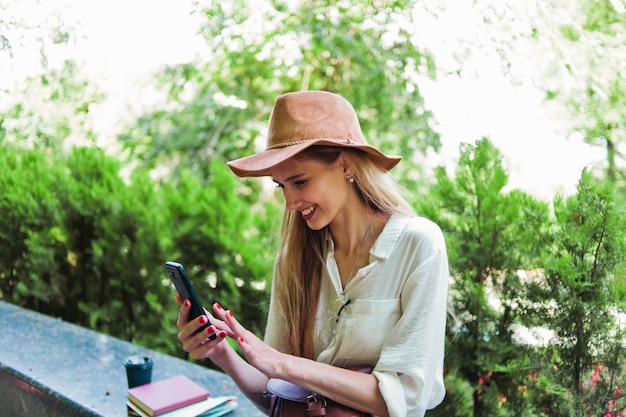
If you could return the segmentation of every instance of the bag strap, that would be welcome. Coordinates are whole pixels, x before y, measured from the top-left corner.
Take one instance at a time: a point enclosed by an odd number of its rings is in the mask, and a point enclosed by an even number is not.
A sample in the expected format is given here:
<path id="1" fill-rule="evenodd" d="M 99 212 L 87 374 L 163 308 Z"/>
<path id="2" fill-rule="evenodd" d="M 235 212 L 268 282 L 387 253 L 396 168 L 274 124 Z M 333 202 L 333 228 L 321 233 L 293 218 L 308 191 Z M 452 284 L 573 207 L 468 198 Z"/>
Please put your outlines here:
<path id="1" fill-rule="evenodd" d="M 326 407 L 327 403 L 325 398 L 317 393 L 313 393 L 307 397 L 307 417 L 326 417 Z"/>

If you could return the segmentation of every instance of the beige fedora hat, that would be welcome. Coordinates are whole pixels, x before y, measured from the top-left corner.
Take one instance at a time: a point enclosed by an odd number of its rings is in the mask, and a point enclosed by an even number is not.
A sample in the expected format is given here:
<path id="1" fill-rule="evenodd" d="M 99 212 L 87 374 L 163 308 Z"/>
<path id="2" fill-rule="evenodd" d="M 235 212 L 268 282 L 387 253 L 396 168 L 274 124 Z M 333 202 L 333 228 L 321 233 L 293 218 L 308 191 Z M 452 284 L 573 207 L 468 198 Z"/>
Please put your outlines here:
<path id="1" fill-rule="evenodd" d="M 266 150 L 259 153 L 228 162 L 228 165 L 234 173 L 240 177 L 255 177 L 271 175 L 270 170 L 287 159 L 314 145 L 325 145 L 358 149 L 369 154 L 383 169 L 389 170 L 399 163 L 401 157 L 385 155 L 373 146 L 367 144 L 363 136 L 355 110 L 349 102 L 338 94 L 322 91 L 305 91 L 284 94 L 277 98 L 269 122 Z"/>

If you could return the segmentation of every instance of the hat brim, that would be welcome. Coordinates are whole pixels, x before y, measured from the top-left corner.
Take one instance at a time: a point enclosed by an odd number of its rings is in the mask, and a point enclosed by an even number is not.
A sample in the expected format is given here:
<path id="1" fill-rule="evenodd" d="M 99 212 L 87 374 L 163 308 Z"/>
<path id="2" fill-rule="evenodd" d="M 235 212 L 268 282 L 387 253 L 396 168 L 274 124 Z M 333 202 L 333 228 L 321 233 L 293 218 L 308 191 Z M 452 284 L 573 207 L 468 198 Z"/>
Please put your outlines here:
<path id="1" fill-rule="evenodd" d="M 266 150 L 257 154 L 252 155 L 234 160 L 227 163 L 230 169 L 239 177 L 252 177 L 271 176 L 271 169 L 308 148 L 317 145 L 323 145 L 340 147 L 358 149 L 369 154 L 379 166 L 388 171 L 397 165 L 401 161 L 401 156 L 390 156 L 384 154 L 374 147 L 366 144 L 356 143 L 342 139 L 314 139 L 298 144 Z"/>

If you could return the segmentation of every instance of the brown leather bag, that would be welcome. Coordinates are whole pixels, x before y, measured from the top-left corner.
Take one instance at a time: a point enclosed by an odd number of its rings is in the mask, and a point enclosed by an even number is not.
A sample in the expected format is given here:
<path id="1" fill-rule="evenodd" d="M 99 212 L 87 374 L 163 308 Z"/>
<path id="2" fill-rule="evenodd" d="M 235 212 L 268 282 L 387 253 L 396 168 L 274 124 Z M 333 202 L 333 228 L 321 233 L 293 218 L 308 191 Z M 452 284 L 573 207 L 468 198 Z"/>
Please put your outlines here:
<path id="1" fill-rule="evenodd" d="M 267 390 L 270 397 L 270 402 L 269 417 L 371 417 L 371 414 L 360 411 L 343 405 L 328 399 L 318 394 L 305 389 L 295 384 L 279 379 L 272 378 L 268 383 Z M 370 373 L 371 368 L 361 368 L 353 370 Z"/>

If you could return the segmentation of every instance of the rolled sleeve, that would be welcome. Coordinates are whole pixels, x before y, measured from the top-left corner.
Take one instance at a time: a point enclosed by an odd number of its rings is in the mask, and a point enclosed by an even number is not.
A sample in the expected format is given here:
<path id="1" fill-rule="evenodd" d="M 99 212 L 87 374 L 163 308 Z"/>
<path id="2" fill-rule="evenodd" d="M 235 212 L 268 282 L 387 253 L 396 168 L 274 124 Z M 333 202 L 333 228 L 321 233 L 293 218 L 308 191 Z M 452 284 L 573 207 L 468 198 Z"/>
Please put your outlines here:
<path id="1" fill-rule="evenodd" d="M 393 372 L 381 372 L 376 370 L 371 373 L 378 379 L 378 387 L 386 403 L 389 415 L 392 416 L 407 416 L 407 405 L 405 399 L 404 388 L 397 373 Z"/>

